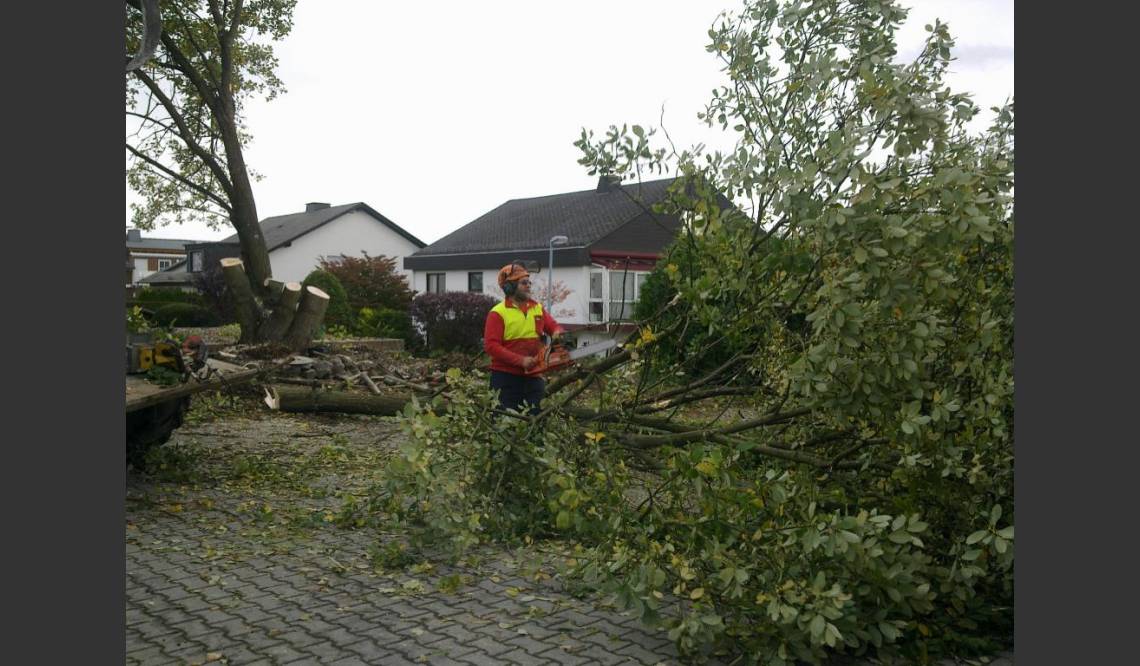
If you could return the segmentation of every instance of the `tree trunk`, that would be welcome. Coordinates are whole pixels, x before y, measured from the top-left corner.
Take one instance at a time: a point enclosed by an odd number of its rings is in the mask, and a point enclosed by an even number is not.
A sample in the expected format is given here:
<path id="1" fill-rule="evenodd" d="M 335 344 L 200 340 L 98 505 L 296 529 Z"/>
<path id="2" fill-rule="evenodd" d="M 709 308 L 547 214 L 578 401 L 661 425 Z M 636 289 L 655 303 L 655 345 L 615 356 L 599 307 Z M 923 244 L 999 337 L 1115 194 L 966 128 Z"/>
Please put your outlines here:
<path id="1" fill-rule="evenodd" d="M 309 286 L 304 288 L 298 309 L 285 336 L 284 341 L 289 348 L 295 351 L 300 351 L 306 348 L 310 343 L 312 338 L 322 321 L 329 302 L 329 296 L 319 288 L 313 286 Z"/>
<path id="2" fill-rule="evenodd" d="M 297 305 L 301 298 L 301 284 L 296 282 L 289 282 L 284 285 L 277 302 L 269 316 L 265 318 L 258 332 L 261 341 L 274 342 L 281 341 L 284 337 L 295 317 Z"/>
<path id="3" fill-rule="evenodd" d="M 225 153 L 227 170 L 230 176 L 232 191 L 229 197 L 231 204 L 230 218 L 239 238 L 242 257 L 247 267 L 251 287 L 259 297 L 263 297 L 267 279 L 272 277 L 267 245 L 259 223 L 255 200 L 244 155 L 237 117 L 237 107 L 234 97 L 234 42 L 238 37 L 238 25 L 242 2 L 238 0 L 233 9 L 231 25 L 220 32 L 220 51 L 221 69 L 218 90 L 218 103 L 220 107 L 215 113 L 219 121 L 219 128 Z"/>
<path id="4" fill-rule="evenodd" d="M 221 259 L 221 264 L 223 276 L 232 296 L 241 329 L 240 343 L 253 343 L 257 341 L 258 326 L 261 319 L 260 307 L 253 293 L 250 282 L 245 272 L 242 260 L 230 257 Z"/>
<path id="5" fill-rule="evenodd" d="M 411 400 L 411 396 L 406 394 L 376 395 L 282 385 L 273 385 L 266 388 L 265 402 L 271 409 L 289 412 L 326 412 L 367 414 L 387 416 L 399 414 Z"/>

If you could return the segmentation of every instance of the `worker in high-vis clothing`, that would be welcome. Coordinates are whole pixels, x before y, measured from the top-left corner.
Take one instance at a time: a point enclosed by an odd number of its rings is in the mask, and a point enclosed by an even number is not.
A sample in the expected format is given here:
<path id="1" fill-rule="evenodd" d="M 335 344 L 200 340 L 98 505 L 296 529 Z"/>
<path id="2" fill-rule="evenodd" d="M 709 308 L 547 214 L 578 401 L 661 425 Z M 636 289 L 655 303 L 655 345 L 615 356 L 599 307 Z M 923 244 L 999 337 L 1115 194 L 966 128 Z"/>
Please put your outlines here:
<path id="1" fill-rule="evenodd" d="M 484 349 L 491 358 L 491 388 L 498 390 L 501 408 L 536 414 L 544 394 L 544 380 L 539 376 L 527 376 L 526 372 L 537 363 L 541 345 L 540 337 L 546 335 L 556 339 L 562 335 L 563 330 L 550 314 L 544 311 L 542 305 L 531 298 L 531 285 L 529 273 L 523 265 L 516 262 L 502 268 L 498 275 L 498 283 L 506 297 L 489 311 L 485 322 L 484 335 Z"/>

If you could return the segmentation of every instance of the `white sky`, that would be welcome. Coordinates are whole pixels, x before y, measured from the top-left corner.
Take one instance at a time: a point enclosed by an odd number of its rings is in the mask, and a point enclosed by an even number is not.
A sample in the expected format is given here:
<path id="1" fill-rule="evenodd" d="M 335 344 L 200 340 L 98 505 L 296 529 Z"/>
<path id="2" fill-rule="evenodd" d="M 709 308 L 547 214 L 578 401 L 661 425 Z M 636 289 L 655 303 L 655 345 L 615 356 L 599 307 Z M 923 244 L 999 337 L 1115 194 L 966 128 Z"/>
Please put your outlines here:
<path id="1" fill-rule="evenodd" d="M 254 139 L 246 151 L 247 163 L 265 178 L 253 184 L 260 218 L 302 211 L 306 202 L 321 201 L 336 205 L 362 200 L 428 244 L 508 200 L 588 189 L 597 184 L 577 162 L 580 152 L 572 145 L 583 126 L 600 135 L 611 123 L 658 127 L 663 103 L 666 127 L 679 150 L 698 142 L 727 148 L 723 134 L 705 127 L 696 117 L 713 88 L 725 81 L 716 58 L 704 50 L 710 25 L 721 10 L 740 8 L 734 0 L 578 0 L 572 3 L 525 0 L 405 2 L 369 0 L 299 0 L 292 34 L 276 46 L 280 76 L 289 91 L 272 102 L 250 101 L 245 118 Z M 957 41 L 949 84 L 955 91 L 972 92 L 988 124 L 989 110 L 1013 95 L 1013 0 L 902 0 L 913 9 L 898 39 L 903 58 L 916 54 L 924 38 L 923 25 L 942 18 Z M 204 223 L 161 227 L 143 236 L 211 240 L 232 234 L 230 226 L 211 231 Z"/>

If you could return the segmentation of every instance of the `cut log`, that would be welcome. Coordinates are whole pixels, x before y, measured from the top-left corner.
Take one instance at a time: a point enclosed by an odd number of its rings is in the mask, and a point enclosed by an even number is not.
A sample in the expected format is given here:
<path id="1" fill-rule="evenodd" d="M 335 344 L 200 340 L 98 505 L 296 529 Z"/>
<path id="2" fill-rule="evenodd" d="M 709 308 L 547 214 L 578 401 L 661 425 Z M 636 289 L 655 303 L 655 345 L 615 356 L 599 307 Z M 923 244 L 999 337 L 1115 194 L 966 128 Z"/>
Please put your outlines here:
<path id="1" fill-rule="evenodd" d="M 275 384 L 266 388 L 265 402 L 271 409 L 289 412 L 326 412 L 367 414 L 389 416 L 401 413 L 406 405 L 411 399 L 410 395 L 403 394 L 374 395 L 313 388 L 305 388 Z"/>
<path id="2" fill-rule="evenodd" d="M 303 290 L 299 306 L 285 337 L 283 342 L 295 352 L 307 348 L 318 328 L 322 322 L 329 303 L 329 296 L 322 290 L 313 286 L 307 286 Z"/>
<path id="3" fill-rule="evenodd" d="M 241 329 L 239 343 L 252 343 L 257 341 L 258 329 L 261 318 L 260 308 L 255 298 L 241 259 L 234 257 L 228 257 L 220 260 L 224 280 L 232 297 Z"/>
<path id="4" fill-rule="evenodd" d="M 284 337 L 294 319 L 298 303 L 301 299 L 301 284 L 296 282 L 289 282 L 284 284 L 270 315 L 262 323 L 259 334 L 263 340 L 274 342 L 281 341 Z"/>

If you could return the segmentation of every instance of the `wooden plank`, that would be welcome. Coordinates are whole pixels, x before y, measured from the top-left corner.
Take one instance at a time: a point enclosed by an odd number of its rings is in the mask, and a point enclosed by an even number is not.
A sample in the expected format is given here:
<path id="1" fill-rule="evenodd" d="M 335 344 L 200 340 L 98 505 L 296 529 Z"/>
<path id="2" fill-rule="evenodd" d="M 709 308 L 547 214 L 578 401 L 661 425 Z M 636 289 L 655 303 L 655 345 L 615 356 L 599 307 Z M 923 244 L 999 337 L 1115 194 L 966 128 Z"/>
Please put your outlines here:
<path id="1" fill-rule="evenodd" d="M 264 370 L 260 368 L 248 368 L 216 359 L 208 359 L 207 364 L 221 373 L 221 378 L 212 375 L 209 380 L 200 382 L 191 377 L 186 383 L 175 386 L 163 387 L 147 381 L 143 375 L 126 375 L 126 413 L 152 406 L 166 401 L 192 395 L 204 391 L 221 389 L 227 386 L 251 380 Z"/>

